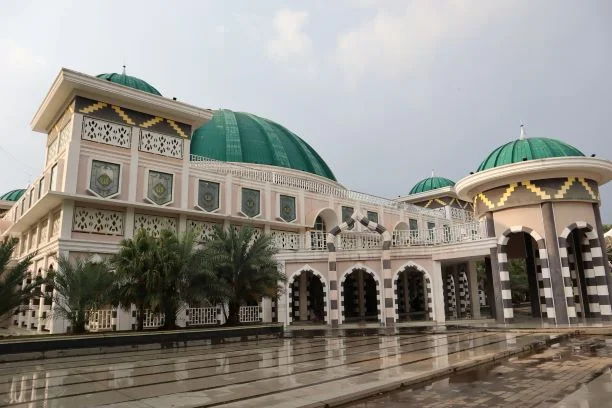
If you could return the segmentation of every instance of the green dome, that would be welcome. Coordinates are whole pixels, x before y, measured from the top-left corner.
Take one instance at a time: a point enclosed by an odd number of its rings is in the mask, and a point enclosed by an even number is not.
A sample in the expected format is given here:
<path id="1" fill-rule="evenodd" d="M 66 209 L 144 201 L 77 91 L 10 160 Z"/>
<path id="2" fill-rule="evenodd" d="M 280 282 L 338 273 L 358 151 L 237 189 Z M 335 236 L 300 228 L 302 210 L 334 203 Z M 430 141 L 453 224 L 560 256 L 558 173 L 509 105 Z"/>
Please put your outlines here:
<path id="1" fill-rule="evenodd" d="M 24 189 L 17 189 L 8 192 L 0 196 L 0 201 L 12 201 L 14 202 L 20 199 L 23 194 L 24 194 L 26 190 Z"/>
<path id="2" fill-rule="evenodd" d="M 509 164 L 521 162 L 527 160 L 532 160 L 559 157 L 584 156 L 584 154 L 572 146 L 555 139 L 543 138 L 526 138 L 514 140 L 495 149 L 478 167 L 477 171 L 481 171 Z"/>
<path id="3" fill-rule="evenodd" d="M 450 187 L 455 185 L 455 182 L 449 179 L 442 177 L 437 177 L 433 176 L 422 180 L 415 184 L 410 191 L 409 194 L 415 194 L 422 193 L 433 190 L 445 187 Z"/>
<path id="4" fill-rule="evenodd" d="M 104 73 L 96 76 L 97 78 L 105 80 L 141 91 L 156 95 L 161 96 L 161 93 L 151 85 L 141 79 L 123 74 L 111 73 Z"/>
<path id="5" fill-rule="evenodd" d="M 223 109 L 214 112 L 212 119 L 193 133 L 191 144 L 190 154 L 211 158 L 222 161 L 261 164 L 290 168 L 311 173 L 336 181 L 335 177 L 327 165 L 314 149 L 296 135 L 279 124 L 252 114 Z"/>

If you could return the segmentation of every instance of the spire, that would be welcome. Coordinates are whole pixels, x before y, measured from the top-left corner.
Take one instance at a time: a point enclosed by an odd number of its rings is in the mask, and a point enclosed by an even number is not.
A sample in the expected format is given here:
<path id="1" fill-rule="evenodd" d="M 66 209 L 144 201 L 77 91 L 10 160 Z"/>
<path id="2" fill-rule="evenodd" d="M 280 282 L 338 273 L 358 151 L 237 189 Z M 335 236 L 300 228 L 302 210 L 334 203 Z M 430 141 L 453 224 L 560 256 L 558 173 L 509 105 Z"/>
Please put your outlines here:
<path id="1" fill-rule="evenodd" d="M 434 169 L 432 169 L 431 176 L 432 177 L 436 176 L 435 175 Z"/>
<path id="2" fill-rule="evenodd" d="M 524 125 L 522 123 L 520 126 L 520 135 L 519 140 L 524 140 L 526 138 L 526 134 L 524 129 Z"/>
<path id="3" fill-rule="evenodd" d="M 123 67 L 122 75 L 126 75 L 126 66 L 125 64 L 121 67 Z"/>

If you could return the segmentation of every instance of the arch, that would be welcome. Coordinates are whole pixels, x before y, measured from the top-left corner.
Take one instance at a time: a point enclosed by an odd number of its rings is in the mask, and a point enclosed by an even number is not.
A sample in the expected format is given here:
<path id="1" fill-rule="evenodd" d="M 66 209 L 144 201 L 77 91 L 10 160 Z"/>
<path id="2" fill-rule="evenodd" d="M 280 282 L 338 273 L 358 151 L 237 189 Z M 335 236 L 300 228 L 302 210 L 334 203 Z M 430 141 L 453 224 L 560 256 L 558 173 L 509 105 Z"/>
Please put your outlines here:
<path id="1" fill-rule="evenodd" d="M 433 296 L 432 279 L 428 271 L 422 266 L 412 261 L 408 261 L 399 268 L 393 275 L 392 279 L 394 292 L 393 301 L 394 318 L 397 323 L 399 320 L 399 306 L 397 300 L 398 281 L 401 273 L 408 269 L 413 268 L 424 274 L 426 284 L 427 302 L 427 311 L 429 320 L 435 321 Z"/>
<path id="2" fill-rule="evenodd" d="M 381 293 L 382 283 L 380 278 L 376 272 L 372 269 L 362 263 L 358 263 L 353 265 L 344 271 L 341 275 L 339 279 L 339 283 L 340 291 L 339 297 L 343 304 L 344 298 L 344 284 L 347 278 L 353 271 L 358 270 L 363 270 L 371 276 L 372 276 L 375 282 L 376 286 L 376 298 L 378 321 L 382 323 L 382 312 Z M 345 308 L 342 304 L 341 312 L 339 316 L 339 323 L 344 322 Z"/>
<path id="3" fill-rule="evenodd" d="M 394 231 L 399 230 L 406 231 L 410 230 L 409 224 L 407 222 L 403 221 L 398 221 L 395 225 L 393 229 Z"/>
<path id="4" fill-rule="evenodd" d="M 541 271 L 546 308 L 546 315 L 550 323 L 556 324 L 556 316 L 552 291 L 551 279 L 548 256 L 545 240 L 535 231 L 528 227 L 518 225 L 509 228 L 503 232 L 498 240 L 497 251 L 498 265 L 500 278 L 503 309 L 504 323 L 512 323 L 514 315 L 510 285 L 510 277 L 508 269 L 507 246 L 512 234 L 517 233 L 525 233 L 530 236 L 535 240 L 538 251 L 539 266 L 538 267 Z"/>
<path id="5" fill-rule="evenodd" d="M 313 228 L 314 228 L 316 220 L 319 216 L 323 220 L 327 228 L 325 232 L 329 232 L 330 227 L 338 225 L 338 217 L 336 213 L 332 208 L 326 207 L 327 208 L 320 209 L 308 223 Z"/>
<path id="6" fill-rule="evenodd" d="M 293 321 L 292 310 L 292 305 L 294 304 L 293 293 L 291 287 L 295 280 L 297 278 L 304 272 L 310 272 L 321 281 L 322 286 L 323 290 L 323 305 L 324 321 L 329 324 L 329 314 L 328 307 L 329 291 L 329 287 L 326 279 L 322 273 L 314 268 L 307 264 L 293 272 L 288 278 L 287 281 L 287 293 L 288 305 L 287 310 L 289 314 L 288 323 L 290 323 Z"/>
<path id="7" fill-rule="evenodd" d="M 562 272 L 563 279 L 566 290 L 566 299 L 571 323 L 577 320 L 577 313 L 573 279 L 572 272 L 571 263 L 569 258 L 568 245 L 568 239 L 571 233 L 576 230 L 583 231 L 585 236 L 584 242 L 578 243 L 584 248 L 589 248 L 589 252 L 582 251 L 583 263 L 582 267 L 586 282 L 586 290 L 589 295 L 588 302 L 592 308 L 591 313 L 597 317 L 598 315 L 607 320 L 612 319 L 612 311 L 610 305 L 610 299 L 609 290 L 605 278 L 606 274 L 605 265 L 605 249 L 601 247 L 601 243 L 597 231 L 592 225 L 585 221 L 577 221 L 564 228 L 558 238 L 559 252 L 561 260 Z M 584 317 L 584 311 L 579 307 Z"/>

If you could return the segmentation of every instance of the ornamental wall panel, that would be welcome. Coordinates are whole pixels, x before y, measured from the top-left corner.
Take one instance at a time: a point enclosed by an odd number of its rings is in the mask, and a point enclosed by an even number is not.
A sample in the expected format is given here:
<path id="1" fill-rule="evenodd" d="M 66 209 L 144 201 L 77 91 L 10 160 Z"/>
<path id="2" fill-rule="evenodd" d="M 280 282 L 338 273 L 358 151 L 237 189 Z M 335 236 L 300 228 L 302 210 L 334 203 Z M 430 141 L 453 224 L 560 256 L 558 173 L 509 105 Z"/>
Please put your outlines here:
<path id="1" fill-rule="evenodd" d="M 276 248 L 280 249 L 289 250 L 297 250 L 301 248 L 302 234 L 292 232 L 276 230 L 271 230 L 271 236 L 272 240 Z"/>
<path id="2" fill-rule="evenodd" d="M 261 210 L 260 201 L 260 192 L 261 191 L 247 188 L 242 188 L 242 198 L 241 209 L 242 213 L 249 217 L 254 217 L 260 214 Z"/>
<path id="3" fill-rule="evenodd" d="M 140 130 L 139 151 L 160 155 L 173 158 L 182 159 L 183 155 L 184 140 L 180 138 L 166 135 L 146 130 Z"/>
<path id="4" fill-rule="evenodd" d="M 124 236 L 124 213 L 122 212 L 81 207 L 76 207 L 74 212 L 73 227 L 73 232 L 80 232 L 119 236 Z"/>
<path id="5" fill-rule="evenodd" d="M 89 185 L 90 190 L 101 197 L 106 198 L 113 196 L 119 193 L 119 188 L 121 180 L 120 177 L 120 164 L 105 162 L 104 161 L 92 160 Z"/>
<path id="6" fill-rule="evenodd" d="M 197 241 L 204 242 L 210 240 L 214 235 L 215 227 L 221 225 L 215 223 L 202 221 L 192 220 L 187 220 L 187 226 L 188 230 L 193 231 L 196 235 Z"/>
<path id="7" fill-rule="evenodd" d="M 148 179 L 147 198 L 152 202 L 158 205 L 164 205 L 169 203 L 172 201 L 173 193 L 173 175 L 171 174 L 150 170 L 148 173 Z"/>
<path id="8" fill-rule="evenodd" d="M 280 207 L 280 218 L 287 222 L 291 222 L 296 220 L 296 198 L 292 196 L 280 195 L 279 201 Z"/>
<path id="9" fill-rule="evenodd" d="M 202 209 L 209 212 L 215 211 L 219 208 L 220 204 L 219 193 L 220 195 L 220 183 L 212 182 L 204 180 L 198 180 L 198 192 L 197 196 L 198 198 L 197 205 Z"/>
<path id="10" fill-rule="evenodd" d="M 83 140 L 87 140 L 128 149 L 131 147 L 132 127 L 84 116 L 83 119 L 83 125 L 81 137 Z"/>
<path id="11" fill-rule="evenodd" d="M 134 225 L 134 231 L 138 231 L 140 229 L 144 229 L 146 232 L 155 237 L 159 236 L 160 232 L 163 230 L 169 230 L 175 232 L 177 231 L 177 219 L 175 218 L 144 214 L 135 214 Z"/>

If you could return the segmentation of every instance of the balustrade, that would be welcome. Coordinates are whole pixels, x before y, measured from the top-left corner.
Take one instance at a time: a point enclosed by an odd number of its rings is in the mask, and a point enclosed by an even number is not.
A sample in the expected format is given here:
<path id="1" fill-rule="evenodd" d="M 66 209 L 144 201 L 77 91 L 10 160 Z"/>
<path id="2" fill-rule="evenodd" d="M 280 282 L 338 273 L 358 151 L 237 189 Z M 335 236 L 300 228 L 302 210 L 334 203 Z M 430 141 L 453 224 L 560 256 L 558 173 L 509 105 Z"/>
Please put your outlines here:
<path id="1" fill-rule="evenodd" d="M 201 308 L 187 308 L 188 322 L 190 326 L 195 326 L 214 325 L 219 324 L 219 309 L 216 307 L 205 307 Z"/>
<path id="2" fill-rule="evenodd" d="M 239 309 L 239 321 L 242 323 L 259 322 L 261 321 L 260 308 L 259 306 L 241 306 Z"/>
<path id="3" fill-rule="evenodd" d="M 88 318 L 89 331 L 95 332 L 105 330 L 112 330 L 112 324 L 111 322 L 113 311 L 112 309 L 103 309 L 99 310 L 90 310 Z"/>

